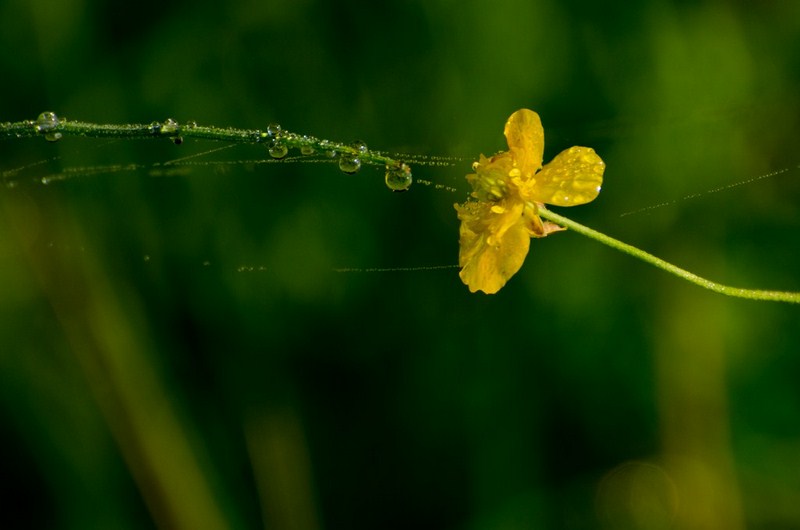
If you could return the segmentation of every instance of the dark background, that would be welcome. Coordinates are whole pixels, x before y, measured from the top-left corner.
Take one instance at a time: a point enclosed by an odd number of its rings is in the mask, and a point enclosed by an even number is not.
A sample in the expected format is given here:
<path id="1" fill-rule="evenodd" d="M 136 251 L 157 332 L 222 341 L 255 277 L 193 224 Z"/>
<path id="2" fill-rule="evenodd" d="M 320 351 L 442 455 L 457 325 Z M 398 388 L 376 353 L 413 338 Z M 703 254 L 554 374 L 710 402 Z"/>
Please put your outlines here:
<path id="1" fill-rule="evenodd" d="M 502 126 L 512 111 L 525 106 L 540 112 L 546 132 L 546 161 L 570 145 L 593 146 L 607 163 L 604 188 L 596 202 L 562 213 L 712 279 L 738 286 L 798 291 L 800 72 L 800 3 L 772 1 L 396 1 L 372 4 L 315 1 L 133 2 L 6 0 L 0 4 L 0 121 L 32 120 L 42 111 L 96 123 L 140 123 L 167 119 L 255 129 L 277 121 L 289 130 L 339 141 L 365 140 L 371 147 L 392 152 L 463 157 L 454 167 L 413 166 L 415 177 L 458 189 L 457 193 L 417 184 L 406 194 L 389 193 L 375 167 L 345 176 L 332 164 L 239 164 L 267 158 L 262 146 L 240 146 L 196 158 L 214 162 L 167 175 L 151 165 L 218 147 L 210 142 L 25 139 L 0 143 L 0 319 L 0 522 L 2 528 L 461 529 L 779 529 L 800 527 L 800 308 L 732 299 L 701 289 L 569 231 L 533 242 L 525 266 L 498 295 L 470 294 L 453 269 L 341 274 L 336 268 L 397 268 L 456 264 L 458 225 L 452 205 L 469 193 L 463 177 L 476 157 L 505 148 Z M 680 199 L 786 169 L 772 177 L 683 201 Z M 623 217 L 624 213 L 663 203 L 662 207 Z"/>

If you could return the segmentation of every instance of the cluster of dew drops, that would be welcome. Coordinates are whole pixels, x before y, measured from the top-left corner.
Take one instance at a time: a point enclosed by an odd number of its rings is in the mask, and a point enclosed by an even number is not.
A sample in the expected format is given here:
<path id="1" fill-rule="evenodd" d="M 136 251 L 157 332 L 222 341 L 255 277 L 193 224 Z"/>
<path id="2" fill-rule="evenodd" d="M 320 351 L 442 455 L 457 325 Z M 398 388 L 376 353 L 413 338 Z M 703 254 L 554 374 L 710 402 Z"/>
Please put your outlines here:
<path id="1" fill-rule="evenodd" d="M 255 139 L 257 143 L 265 142 L 270 156 L 277 161 L 285 158 L 289 152 L 289 145 L 298 146 L 301 156 L 312 156 L 320 152 L 330 158 L 338 158 L 338 165 L 341 171 L 347 174 L 355 174 L 360 170 L 365 160 L 373 162 L 377 160 L 385 161 L 385 182 L 387 187 L 396 193 L 409 190 L 413 180 L 410 168 L 407 164 L 384 157 L 370 151 L 364 141 L 356 141 L 348 145 L 341 144 L 309 136 L 286 132 L 278 123 L 270 123 L 264 132 L 258 131 Z M 148 127 L 148 132 L 155 136 L 169 136 L 176 145 L 183 143 L 183 137 L 179 134 L 197 127 L 195 121 L 181 124 L 170 118 L 162 122 L 152 122 Z M 35 122 L 29 122 L 47 141 L 56 142 L 63 136 L 57 129 L 61 122 L 54 112 L 42 112 Z"/>
<path id="2" fill-rule="evenodd" d="M 373 157 L 366 144 L 362 141 L 356 141 L 347 146 L 309 136 L 303 136 L 283 131 L 280 125 L 276 123 L 268 124 L 266 131 L 260 134 L 262 141 L 266 141 L 269 155 L 274 159 L 279 160 L 285 158 L 289 151 L 287 143 L 299 144 L 299 151 L 302 156 L 313 156 L 320 151 L 329 158 L 338 158 L 338 166 L 343 173 L 352 175 L 359 172 L 364 161 Z M 406 163 L 390 160 L 385 163 L 385 182 L 387 187 L 394 192 L 403 192 L 409 189 L 413 180 L 410 168 Z"/>
<path id="3" fill-rule="evenodd" d="M 43 112 L 34 120 L 28 120 L 22 123 L 28 127 L 32 127 L 36 134 L 42 135 L 48 142 L 56 142 L 62 138 L 62 133 L 56 130 L 61 123 L 58 117 L 54 112 Z M 13 180 L 8 180 L 6 177 L 7 172 L 4 172 L 1 178 L 6 188 L 14 188 L 18 184 Z M 48 184 L 51 180 L 46 177 L 42 177 L 41 184 Z"/>

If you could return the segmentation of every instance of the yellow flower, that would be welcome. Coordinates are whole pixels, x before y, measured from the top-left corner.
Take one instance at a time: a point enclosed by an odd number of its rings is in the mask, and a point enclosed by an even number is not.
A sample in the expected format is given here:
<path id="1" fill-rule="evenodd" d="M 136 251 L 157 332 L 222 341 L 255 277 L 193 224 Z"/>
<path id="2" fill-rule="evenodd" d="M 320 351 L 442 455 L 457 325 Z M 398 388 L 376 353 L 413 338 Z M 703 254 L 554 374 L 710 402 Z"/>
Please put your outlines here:
<path id="1" fill-rule="evenodd" d="M 455 205 L 460 221 L 460 250 L 459 254 L 460 276 L 471 292 L 482 291 L 488 294 L 496 293 L 520 268 L 528 252 L 531 237 L 544 237 L 563 228 L 550 222 L 543 222 L 538 215 L 538 207 L 546 203 L 559 206 L 571 206 L 588 203 L 597 197 L 601 187 L 605 164 L 592 148 L 584 147 L 572 147 L 564 151 L 542 168 L 544 133 L 538 114 L 528 109 L 521 109 L 512 114 L 506 123 L 504 132 L 510 149 L 487 158 L 482 155 L 472 166 L 476 173 L 466 176 L 472 187 L 471 200 Z"/>

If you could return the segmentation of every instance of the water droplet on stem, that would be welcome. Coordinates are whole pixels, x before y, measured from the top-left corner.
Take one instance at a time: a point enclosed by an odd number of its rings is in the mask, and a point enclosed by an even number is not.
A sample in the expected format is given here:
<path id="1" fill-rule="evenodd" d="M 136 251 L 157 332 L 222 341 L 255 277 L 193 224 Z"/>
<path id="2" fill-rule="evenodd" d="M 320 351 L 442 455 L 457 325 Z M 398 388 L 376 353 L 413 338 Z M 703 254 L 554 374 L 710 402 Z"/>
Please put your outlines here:
<path id="1" fill-rule="evenodd" d="M 178 132 L 179 125 L 174 119 L 170 118 L 164 121 L 161 125 L 161 132 L 164 134 L 169 134 Z"/>
<path id="2" fill-rule="evenodd" d="M 339 159 L 339 167 L 342 172 L 349 174 L 355 174 L 360 170 L 362 163 L 361 156 L 369 152 L 366 143 L 357 139 L 350 146 L 354 152 L 343 152 Z"/>
<path id="3" fill-rule="evenodd" d="M 385 182 L 387 187 L 394 192 L 403 192 L 408 190 L 412 184 L 413 180 L 410 168 L 406 163 L 397 163 L 395 164 L 387 164 L 386 167 Z"/>
<path id="4" fill-rule="evenodd" d="M 279 123 L 270 123 L 267 127 L 266 132 L 269 137 L 274 138 L 278 137 L 281 133 L 282 129 Z"/>
<path id="5" fill-rule="evenodd" d="M 281 159 L 285 157 L 288 153 L 288 147 L 284 144 L 277 140 L 273 140 L 270 144 L 268 148 L 268 152 L 273 159 Z"/>
<path id="6" fill-rule="evenodd" d="M 363 154 L 368 152 L 368 148 L 365 142 L 364 142 L 360 140 L 355 140 L 351 145 L 351 146 L 354 150 L 360 154 Z"/>
<path id="7" fill-rule="evenodd" d="M 54 130 L 60 125 L 60 121 L 56 114 L 48 111 L 49 112 L 44 112 L 39 115 L 35 123 L 36 132 L 44 135 L 45 140 L 53 142 L 58 141 L 62 136 L 63 134 Z"/>
<path id="8" fill-rule="evenodd" d="M 341 171 L 347 174 L 355 174 L 360 170 L 361 166 L 361 160 L 357 156 L 350 153 L 343 153 L 339 159 L 339 167 Z"/>

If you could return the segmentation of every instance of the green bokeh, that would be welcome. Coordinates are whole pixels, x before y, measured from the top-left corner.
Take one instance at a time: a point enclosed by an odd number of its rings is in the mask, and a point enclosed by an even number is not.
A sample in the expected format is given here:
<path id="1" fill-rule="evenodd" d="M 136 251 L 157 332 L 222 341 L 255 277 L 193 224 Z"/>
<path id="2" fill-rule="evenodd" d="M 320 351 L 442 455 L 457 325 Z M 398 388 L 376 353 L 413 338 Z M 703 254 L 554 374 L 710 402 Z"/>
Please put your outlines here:
<path id="1" fill-rule="evenodd" d="M 464 528 L 469 530 L 579 528 L 800 528 L 800 389 L 800 311 L 794 306 L 733 300 L 704 291 L 573 233 L 534 240 L 523 268 L 498 295 L 470 294 L 453 269 L 354 273 L 336 269 L 424 267 L 457 263 L 458 224 L 452 204 L 466 197 L 470 161 L 503 148 L 502 126 L 512 111 L 527 106 L 542 115 L 548 159 L 571 145 L 592 146 L 608 164 L 604 188 L 596 202 L 562 213 L 713 280 L 744 287 L 798 290 L 800 82 L 800 4 L 793 2 L 600 2 L 576 1 L 413 2 L 233 1 L 224 3 L 7 0 L 0 4 L 0 122 L 33 119 L 42 111 L 96 123 L 136 123 L 167 119 L 252 129 L 277 121 L 290 131 L 343 141 L 359 138 L 380 151 L 462 157 L 456 168 L 414 166 L 415 177 L 458 189 L 455 193 L 416 183 L 407 194 L 390 194 L 374 167 L 346 176 L 332 164 L 212 164 L 165 177 L 143 170 L 91 173 L 94 166 L 158 163 L 218 147 L 211 143 L 121 142 L 67 138 L 54 144 L 35 139 L 0 143 L 0 171 L 25 178 L 17 187 L 0 190 L 0 442 L 3 452 L 1 528 L 181 528 L 217 527 L 290 529 Z M 196 159 L 216 162 L 265 159 L 258 146 L 238 146 Z M 42 186 L 32 180 L 78 169 L 76 177 Z M 681 200 L 786 168 L 771 178 Z"/>

